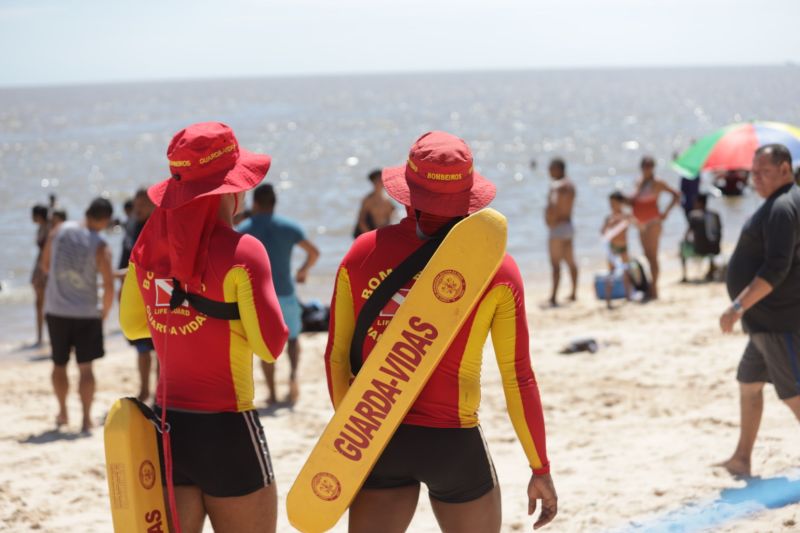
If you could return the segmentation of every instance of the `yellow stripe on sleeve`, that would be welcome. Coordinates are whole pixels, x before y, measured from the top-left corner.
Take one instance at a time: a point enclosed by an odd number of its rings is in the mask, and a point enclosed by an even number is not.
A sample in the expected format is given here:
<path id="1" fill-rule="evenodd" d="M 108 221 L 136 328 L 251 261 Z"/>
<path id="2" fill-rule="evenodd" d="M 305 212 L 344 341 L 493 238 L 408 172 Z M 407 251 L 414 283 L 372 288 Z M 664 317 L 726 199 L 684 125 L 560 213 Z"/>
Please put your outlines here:
<path id="1" fill-rule="evenodd" d="M 517 312 L 514 294 L 508 286 L 502 285 L 497 288 L 502 290 L 492 325 L 492 340 L 496 355 L 498 366 L 500 370 L 509 416 L 531 466 L 535 468 L 542 468 L 542 462 L 533 439 L 533 433 L 527 422 L 517 374 L 516 362 L 517 356 Z M 527 345 L 524 352 L 527 354 Z M 526 316 L 521 318 L 526 321 Z"/>
<path id="2" fill-rule="evenodd" d="M 350 279 L 346 268 L 340 267 L 336 282 L 336 297 L 333 312 L 334 327 L 333 336 L 329 341 L 331 343 L 329 357 L 329 377 L 334 407 L 336 408 L 344 397 L 349 388 L 351 375 L 350 354 L 350 348 L 355 326 L 354 304 L 352 296 Z"/>
<path id="3" fill-rule="evenodd" d="M 483 350 L 497 305 L 500 286 L 493 288 L 483 299 L 477 309 L 459 367 L 459 401 L 458 412 L 461 427 L 467 428 L 477 426 L 478 422 L 477 411 L 481 400 L 480 377 L 482 362 Z"/>
<path id="4" fill-rule="evenodd" d="M 147 319 L 146 309 L 138 282 L 135 265 L 130 262 L 123 282 L 119 307 L 120 307 L 119 321 L 123 333 L 126 338 L 132 340 L 142 339 L 151 337 Z"/>
<path id="5" fill-rule="evenodd" d="M 270 351 L 266 342 L 263 338 L 254 296 L 253 288 L 247 271 L 242 266 L 237 266 L 229 270 L 223 281 L 223 292 L 226 303 L 238 302 L 240 321 L 229 321 L 232 333 L 238 334 L 246 338 L 252 352 L 267 362 L 274 362 L 276 358 Z"/>

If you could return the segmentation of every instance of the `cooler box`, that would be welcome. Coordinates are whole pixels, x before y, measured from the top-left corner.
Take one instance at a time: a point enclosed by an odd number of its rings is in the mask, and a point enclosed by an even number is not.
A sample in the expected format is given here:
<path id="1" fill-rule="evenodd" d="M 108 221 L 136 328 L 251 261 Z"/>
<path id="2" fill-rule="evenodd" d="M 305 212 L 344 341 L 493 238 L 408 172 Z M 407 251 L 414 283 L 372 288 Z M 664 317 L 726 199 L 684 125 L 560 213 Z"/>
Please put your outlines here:
<path id="1" fill-rule="evenodd" d="M 623 274 L 620 272 L 611 275 L 612 279 L 611 292 L 611 299 L 624 299 L 626 296 L 623 280 Z M 606 296 L 606 282 L 609 276 L 609 273 L 597 273 L 594 280 L 596 296 L 599 300 L 605 300 Z"/>

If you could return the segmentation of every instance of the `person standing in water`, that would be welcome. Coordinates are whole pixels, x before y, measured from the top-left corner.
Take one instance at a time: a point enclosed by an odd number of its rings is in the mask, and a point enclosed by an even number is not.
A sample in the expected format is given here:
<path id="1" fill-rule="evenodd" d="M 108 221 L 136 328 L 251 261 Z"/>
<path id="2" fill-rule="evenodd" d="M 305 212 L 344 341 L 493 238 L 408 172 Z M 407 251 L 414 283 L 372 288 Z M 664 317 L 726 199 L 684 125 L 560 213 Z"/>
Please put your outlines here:
<path id="1" fill-rule="evenodd" d="M 381 169 L 375 169 L 369 173 L 368 179 L 373 186 L 373 191 L 366 195 L 362 201 L 353 235 L 356 238 L 363 233 L 370 231 L 389 225 L 395 208 L 390 199 L 386 196 L 381 178 Z"/>
<path id="2" fill-rule="evenodd" d="M 549 171 L 551 179 L 545 212 L 545 220 L 549 230 L 548 239 L 548 245 L 552 271 L 552 292 L 549 301 L 552 306 L 557 306 L 557 294 L 560 282 L 561 263 L 565 262 L 569 269 L 572 285 L 570 300 L 575 301 L 576 297 L 578 274 L 578 268 L 574 256 L 573 243 L 575 232 L 572 220 L 572 214 L 576 193 L 575 187 L 571 179 L 566 176 L 566 166 L 564 160 L 560 158 L 555 158 L 550 162 Z"/>
<path id="3" fill-rule="evenodd" d="M 41 261 L 43 250 L 48 239 L 48 235 L 50 230 L 49 213 L 47 206 L 41 204 L 33 205 L 31 216 L 33 223 L 37 225 L 36 240 L 37 254 L 32 272 L 30 281 L 35 294 L 36 334 L 36 340 L 33 346 L 38 347 L 42 345 L 43 339 L 44 313 L 44 305 L 45 289 L 47 281 L 47 276 L 42 268 Z"/>
<path id="4" fill-rule="evenodd" d="M 266 438 L 254 406 L 253 354 L 271 362 L 282 353 L 287 334 L 272 281 L 269 257 L 260 242 L 251 236 L 238 233 L 232 227 L 234 215 L 244 204 L 244 195 L 265 177 L 271 162 L 270 156 L 252 153 L 240 147 L 231 129 L 222 123 L 198 123 L 177 132 L 167 150 L 171 177 L 147 190 L 156 207 L 132 251 L 120 304 L 120 324 L 127 339 L 153 339 L 160 365 L 155 409 L 170 426 L 175 504 L 173 509 L 185 533 L 199 533 L 208 515 L 214 530 L 242 533 L 275 533 L 277 516 L 277 493 Z"/>
<path id="5" fill-rule="evenodd" d="M 254 236 L 265 246 L 273 271 L 273 280 L 285 323 L 289 329 L 289 338 L 287 347 L 290 363 L 289 404 L 295 404 L 299 397 L 299 386 L 297 375 L 300 352 L 299 335 L 302 330 L 302 309 L 296 295 L 294 282 L 305 283 L 308 273 L 319 257 L 320 253 L 318 249 L 306 236 L 301 226 L 291 219 L 275 214 L 276 197 L 274 189 L 271 184 L 264 184 L 254 189 L 252 215 L 237 226 L 237 231 Z M 277 403 L 275 380 L 275 364 L 262 360 L 262 367 L 268 389 L 268 406 Z M 295 245 L 299 246 L 306 254 L 305 261 L 297 271 L 293 279 L 291 271 L 291 256 Z"/>
<path id="6" fill-rule="evenodd" d="M 532 472 L 527 489 L 528 514 L 534 514 L 539 499 L 543 508 L 535 528 L 549 523 L 557 514 L 557 496 L 549 471 L 542 406 L 530 359 L 527 321 L 524 303 L 524 285 L 517 266 L 511 255 L 506 255 L 493 279 L 381 455 L 349 509 L 349 533 L 398 533 L 406 530 L 415 514 L 421 483 L 426 483 L 434 514 L 443 532 L 500 532 L 501 522 L 500 486 L 478 419 L 480 396 L 480 372 L 484 344 L 490 330 L 510 416 Z M 358 315 L 381 280 L 431 237 L 448 226 L 488 205 L 495 196 L 495 185 L 473 171 L 472 152 L 462 139 L 439 130 L 421 136 L 411 149 L 406 166 L 383 169 L 383 181 L 389 194 L 406 207 L 406 219 L 358 238 L 341 263 L 335 283 L 328 343 L 325 354 L 329 390 L 334 407 L 339 407 L 357 370 L 351 367 L 350 350 Z M 363 340 L 363 358 L 367 358 L 414 283 L 413 279 L 382 309 Z"/>
<path id="7" fill-rule="evenodd" d="M 655 176 L 655 160 L 649 156 L 644 156 L 640 162 L 641 176 L 636 185 L 634 194 L 627 199 L 632 206 L 633 215 L 636 220 L 640 235 L 641 245 L 648 263 L 652 280 L 648 299 L 658 299 L 658 294 L 657 284 L 660 271 L 658 255 L 660 238 L 662 231 L 663 222 L 667 217 L 672 209 L 680 202 L 680 193 L 665 182 Z M 659 207 L 658 202 L 662 193 L 668 194 L 672 198 L 666 209 L 662 212 Z"/>
<path id="8" fill-rule="evenodd" d="M 85 221 L 83 225 L 73 222 L 64 222 L 50 236 L 42 254 L 41 267 L 48 276 L 45 297 L 44 309 L 51 343 L 53 364 L 52 381 L 59 408 L 56 420 L 57 427 L 69 423 L 66 402 L 69 384 L 66 368 L 73 347 L 80 372 L 79 393 L 83 410 L 82 432 L 87 432 L 92 428 L 91 411 L 95 389 L 95 381 L 91 362 L 104 356 L 103 324 L 113 304 L 114 292 L 110 249 L 100 232 L 107 228 L 112 218 L 113 208 L 106 198 L 95 198 L 85 213 Z M 102 277 L 103 285 L 102 307 L 98 309 L 98 275 Z"/>

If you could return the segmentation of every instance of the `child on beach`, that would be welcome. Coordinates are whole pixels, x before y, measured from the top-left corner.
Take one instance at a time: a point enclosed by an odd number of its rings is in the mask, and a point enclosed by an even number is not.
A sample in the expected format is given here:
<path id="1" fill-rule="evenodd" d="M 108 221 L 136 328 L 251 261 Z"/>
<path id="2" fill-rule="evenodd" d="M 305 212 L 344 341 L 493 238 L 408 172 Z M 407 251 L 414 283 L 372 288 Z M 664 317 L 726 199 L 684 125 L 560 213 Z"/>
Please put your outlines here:
<path id="1" fill-rule="evenodd" d="M 629 261 L 627 245 L 627 231 L 632 219 L 631 215 L 623 211 L 625 196 L 619 191 L 615 191 L 609 197 L 611 212 L 605 219 L 601 231 L 602 237 L 608 248 L 608 257 L 609 273 L 606 279 L 605 295 L 608 308 L 612 309 L 611 298 L 613 281 L 615 274 L 621 274 L 627 299 L 631 300 L 631 282 L 627 268 Z"/>

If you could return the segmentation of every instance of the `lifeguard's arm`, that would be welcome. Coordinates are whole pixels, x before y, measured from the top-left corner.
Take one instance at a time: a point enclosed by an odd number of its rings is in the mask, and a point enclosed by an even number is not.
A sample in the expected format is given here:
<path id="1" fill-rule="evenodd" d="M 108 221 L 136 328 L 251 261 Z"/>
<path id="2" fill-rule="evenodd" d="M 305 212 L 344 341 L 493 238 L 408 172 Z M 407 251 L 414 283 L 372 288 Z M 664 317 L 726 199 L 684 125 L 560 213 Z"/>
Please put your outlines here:
<path id="1" fill-rule="evenodd" d="M 492 323 L 492 340 L 501 374 L 508 412 L 516 433 L 535 475 L 548 474 L 550 467 L 546 452 L 546 439 L 543 412 L 538 388 L 530 361 L 527 319 L 525 311 L 522 279 L 514 263 L 511 283 L 501 286 L 502 291 Z"/>
<path id="2" fill-rule="evenodd" d="M 354 305 L 348 272 L 344 266 L 340 266 L 337 275 L 336 282 L 332 299 L 328 341 L 324 355 L 329 394 L 334 407 L 337 408 L 350 386 L 351 370 L 349 355 L 351 343 L 355 326 Z"/>
<path id="3" fill-rule="evenodd" d="M 226 302 L 237 302 L 241 320 L 249 344 L 254 353 L 267 362 L 274 362 L 281 353 L 288 338 L 288 329 L 284 321 L 272 280 L 270 262 L 265 248 L 256 238 L 244 234 L 237 245 L 234 258 L 234 265 L 225 276 L 223 285 Z"/>
<path id="4" fill-rule="evenodd" d="M 112 272 L 112 260 L 110 248 L 107 244 L 103 243 L 98 246 L 96 253 L 96 261 L 97 269 L 102 278 L 103 284 L 102 318 L 105 320 L 113 305 L 114 293 L 114 280 Z"/>
<path id="5" fill-rule="evenodd" d="M 148 327 L 146 311 L 144 302 L 138 282 L 136 266 L 130 262 L 121 290 L 119 307 L 120 311 L 119 320 L 122 331 L 124 335 L 127 339 L 134 340 L 146 338 L 150 338 L 151 334 Z"/>

